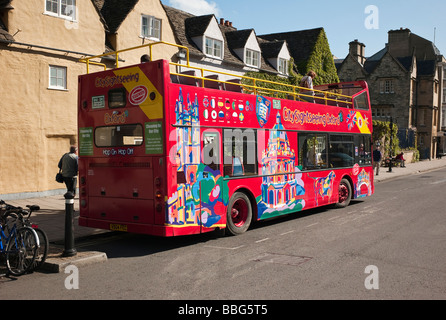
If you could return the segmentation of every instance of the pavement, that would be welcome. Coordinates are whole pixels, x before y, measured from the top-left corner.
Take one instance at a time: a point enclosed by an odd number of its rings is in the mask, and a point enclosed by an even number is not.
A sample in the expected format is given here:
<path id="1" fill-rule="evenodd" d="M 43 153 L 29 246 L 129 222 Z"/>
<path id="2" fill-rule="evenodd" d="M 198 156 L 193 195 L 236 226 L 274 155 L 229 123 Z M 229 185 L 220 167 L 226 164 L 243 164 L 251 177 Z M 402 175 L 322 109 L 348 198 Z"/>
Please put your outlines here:
<path id="1" fill-rule="evenodd" d="M 43 270 L 49 272 L 63 272 L 66 267 L 73 264 L 77 267 L 90 264 L 105 262 L 107 258 L 106 254 L 102 252 L 92 251 L 86 251 L 77 248 L 77 254 L 73 257 L 63 257 L 65 233 L 65 198 L 61 195 L 54 195 L 56 196 L 5 201 L 9 204 L 26 208 L 26 205 L 39 205 L 41 209 L 32 215 L 31 221 L 36 224 L 45 231 L 49 239 L 50 245 L 50 251 Z M 381 167 L 379 176 L 375 176 L 375 183 L 378 183 L 404 176 L 418 174 L 446 167 L 446 156 L 441 159 L 429 160 L 406 164 L 406 168 L 397 167 L 393 167 L 391 173 L 387 167 Z M 78 225 L 79 211 L 79 202 L 76 195 L 74 206 L 75 213 L 74 226 L 75 244 L 82 239 L 109 231 L 83 227 Z"/>

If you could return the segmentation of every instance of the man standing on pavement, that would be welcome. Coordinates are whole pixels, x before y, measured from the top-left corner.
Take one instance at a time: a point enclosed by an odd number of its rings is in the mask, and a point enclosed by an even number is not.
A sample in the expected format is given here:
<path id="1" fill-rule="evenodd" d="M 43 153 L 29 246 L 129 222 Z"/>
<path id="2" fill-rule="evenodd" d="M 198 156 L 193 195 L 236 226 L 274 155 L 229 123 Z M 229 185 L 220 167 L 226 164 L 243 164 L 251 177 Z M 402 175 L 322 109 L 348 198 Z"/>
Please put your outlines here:
<path id="1" fill-rule="evenodd" d="M 72 192 L 74 196 L 76 193 L 77 180 L 78 168 L 78 157 L 76 153 L 77 149 L 75 145 L 70 147 L 70 152 L 63 155 L 60 160 L 58 166 L 62 171 L 62 175 L 67 188 L 67 192 Z"/>
<path id="2" fill-rule="evenodd" d="M 374 171 L 376 168 L 376 174 L 378 177 L 380 168 L 382 158 L 382 154 L 380 150 L 378 145 L 375 150 L 373 152 L 373 163 Z"/>

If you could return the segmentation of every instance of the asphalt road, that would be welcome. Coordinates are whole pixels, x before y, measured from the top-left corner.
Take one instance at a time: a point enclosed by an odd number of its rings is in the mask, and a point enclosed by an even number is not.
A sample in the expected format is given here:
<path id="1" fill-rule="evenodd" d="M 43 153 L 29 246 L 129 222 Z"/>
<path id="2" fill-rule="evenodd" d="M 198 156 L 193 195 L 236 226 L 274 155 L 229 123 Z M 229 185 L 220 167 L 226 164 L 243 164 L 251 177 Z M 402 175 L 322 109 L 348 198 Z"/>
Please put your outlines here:
<path id="1" fill-rule="evenodd" d="M 220 237 L 215 234 L 166 239 L 137 235 L 113 233 L 93 237 L 77 244 L 77 248 L 107 252 L 108 262 L 82 267 L 72 273 L 48 274 L 38 272 L 15 279 L 0 278 L 0 299 L 101 299 L 124 300 L 128 299 L 195 300 L 237 300 L 364 299 L 446 299 L 446 217 L 445 208 L 446 169 L 377 183 L 375 196 L 354 202 L 346 209 L 321 208 L 293 216 L 260 223 L 240 237 Z"/>

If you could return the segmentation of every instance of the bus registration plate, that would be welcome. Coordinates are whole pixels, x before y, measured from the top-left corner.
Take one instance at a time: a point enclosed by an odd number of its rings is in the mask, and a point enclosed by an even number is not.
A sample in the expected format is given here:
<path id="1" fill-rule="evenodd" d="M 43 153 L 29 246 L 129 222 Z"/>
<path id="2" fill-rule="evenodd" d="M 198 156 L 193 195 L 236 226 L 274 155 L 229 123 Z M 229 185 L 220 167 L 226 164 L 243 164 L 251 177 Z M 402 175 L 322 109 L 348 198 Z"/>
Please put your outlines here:
<path id="1" fill-rule="evenodd" d="M 119 224 L 110 224 L 110 230 L 115 231 L 127 232 L 127 225 Z"/>

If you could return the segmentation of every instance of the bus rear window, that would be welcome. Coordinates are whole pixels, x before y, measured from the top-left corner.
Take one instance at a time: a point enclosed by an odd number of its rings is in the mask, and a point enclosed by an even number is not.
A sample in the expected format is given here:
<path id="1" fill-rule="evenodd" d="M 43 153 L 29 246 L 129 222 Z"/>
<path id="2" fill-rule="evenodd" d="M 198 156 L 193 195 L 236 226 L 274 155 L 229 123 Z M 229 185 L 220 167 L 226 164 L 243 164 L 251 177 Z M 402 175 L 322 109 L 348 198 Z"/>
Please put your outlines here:
<path id="1" fill-rule="evenodd" d="M 108 97 L 109 108 L 121 108 L 126 106 L 126 100 L 127 102 L 126 93 L 126 89 L 124 88 L 121 88 L 117 89 L 109 90 Z"/>
<path id="2" fill-rule="evenodd" d="M 363 92 L 354 98 L 354 108 L 356 109 L 369 110 L 369 106 L 367 92 Z"/>
<path id="3" fill-rule="evenodd" d="M 134 124 L 132 125 L 126 125 L 114 126 L 100 127 L 95 130 L 95 143 L 97 147 L 112 147 L 135 146 L 139 146 L 143 144 L 143 126 L 140 124 Z"/>

